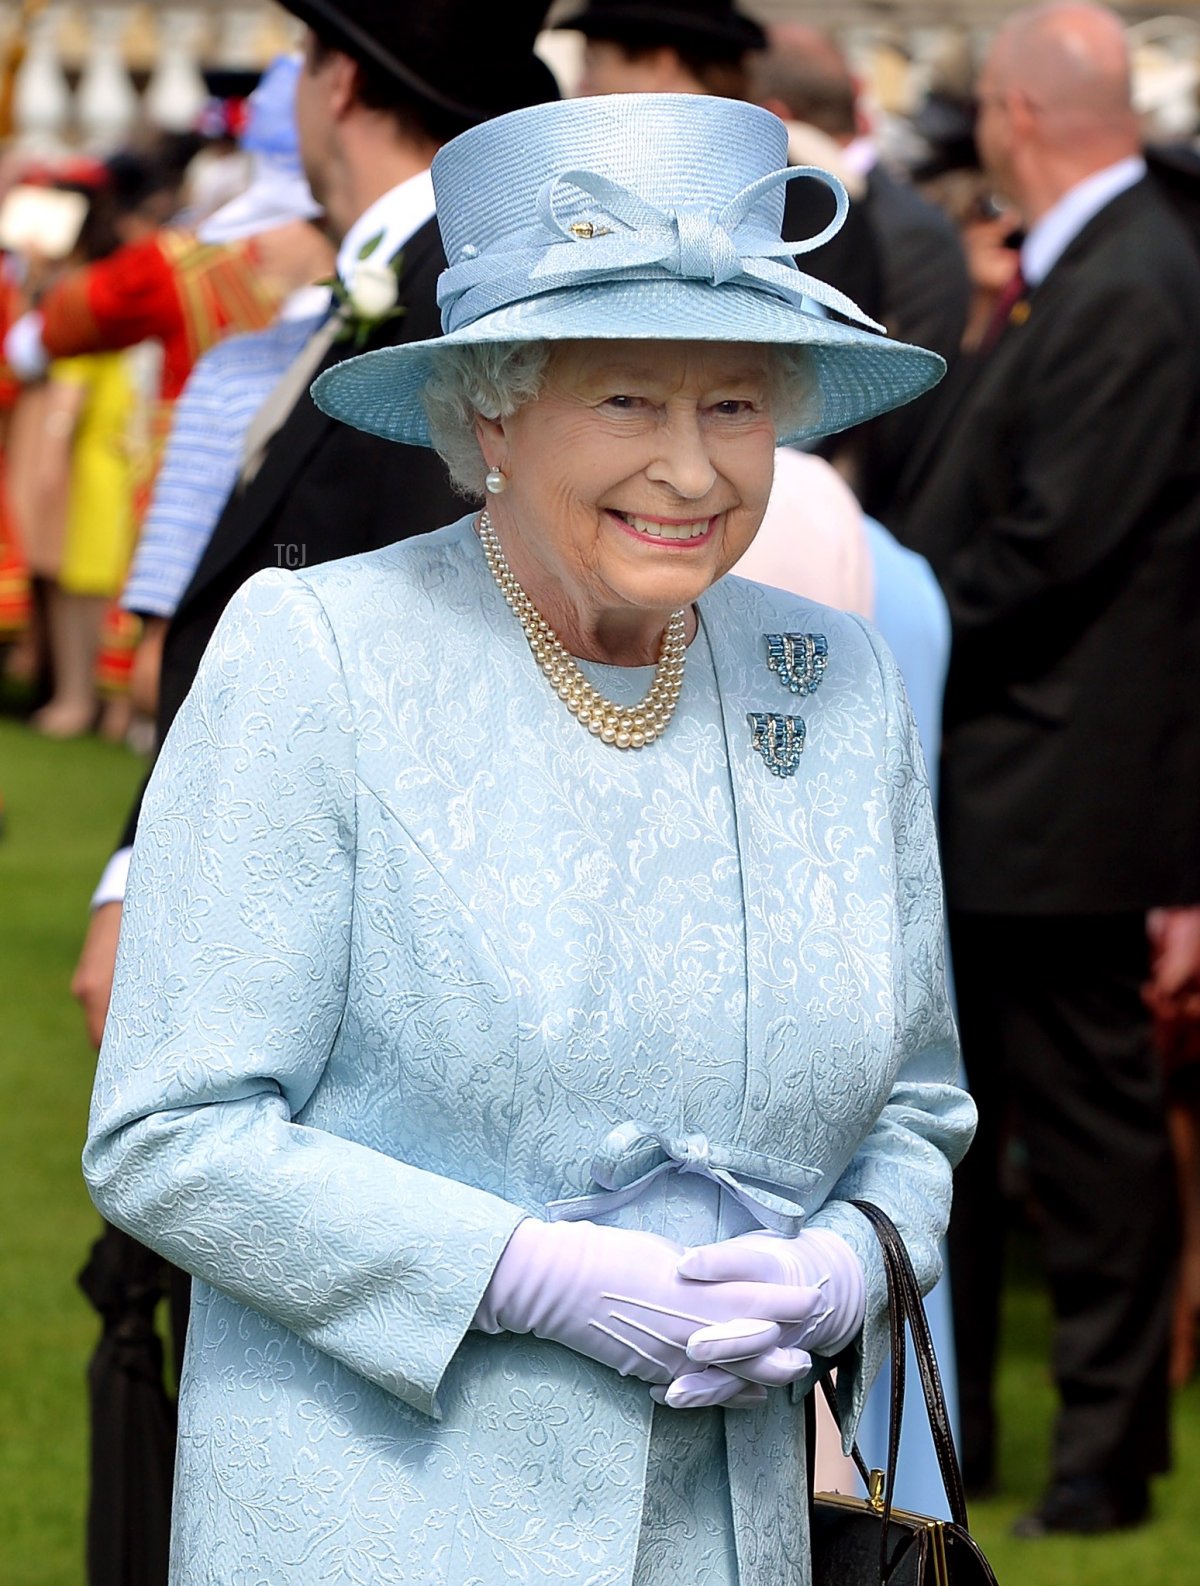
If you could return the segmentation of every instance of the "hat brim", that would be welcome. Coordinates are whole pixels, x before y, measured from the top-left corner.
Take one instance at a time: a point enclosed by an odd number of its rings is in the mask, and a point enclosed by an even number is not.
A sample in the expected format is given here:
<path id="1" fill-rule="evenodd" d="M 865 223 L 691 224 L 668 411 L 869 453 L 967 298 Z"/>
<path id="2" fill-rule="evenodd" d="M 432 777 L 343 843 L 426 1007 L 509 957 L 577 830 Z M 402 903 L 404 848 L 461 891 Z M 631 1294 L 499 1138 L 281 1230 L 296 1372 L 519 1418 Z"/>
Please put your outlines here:
<path id="1" fill-rule="evenodd" d="M 342 361 L 322 373 L 312 387 L 313 400 L 322 411 L 361 430 L 396 442 L 427 447 L 432 444 L 421 394 L 440 357 L 453 348 L 479 344 L 577 340 L 617 341 L 650 340 L 761 344 L 809 349 L 817 387 L 805 422 L 778 434 L 779 444 L 796 444 L 846 429 L 915 399 L 940 381 L 947 365 L 938 354 L 811 313 L 754 288 L 674 279 L 633 281 L 566 288 L 499 309 L 444 337 L 380 349 Z"/>

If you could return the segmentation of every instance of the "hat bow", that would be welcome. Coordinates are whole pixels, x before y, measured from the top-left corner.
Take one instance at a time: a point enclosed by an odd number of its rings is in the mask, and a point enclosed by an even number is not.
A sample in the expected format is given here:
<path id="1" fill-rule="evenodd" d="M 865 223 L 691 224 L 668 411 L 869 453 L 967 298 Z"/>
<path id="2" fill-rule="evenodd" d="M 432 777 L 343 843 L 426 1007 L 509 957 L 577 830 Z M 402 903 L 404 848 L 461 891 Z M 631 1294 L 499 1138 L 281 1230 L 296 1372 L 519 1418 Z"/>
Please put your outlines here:
<path id="1" fill-rule="evenodd" d="M 587 169 L 567 170 L 545 183 L 538 196 L 538 225 L 520 229 L 484 252 L 467 244 L 439 280 L 438 300 L 446 333 L 527 298 L 539 289 L 550 291 L 612 280 L 653 278 L 661 274 L 720 285 L 734 280 L 765 287 L 802 307 L 806 298 L 878 332 L 885 328 L 867 316 L 843 293 L 798 269 L 792 257 L 819 248 L 842 228 L 850 205 L 846 191 L 839 179 L 816 166 L 799 166 L 773 171 L 746 186 L 719 209 L 702 206 L 659 207 L 625 185 Z M 833 191 L 837 211 L 827 226 L 807 239 L 770 241 L 746 222 L 755 204 L 769 189 L 800 178 L 817 179 Z M 557 207 L 572 189 L 593 199 L 599 207 L 582 220 L 564 221 Z"/>

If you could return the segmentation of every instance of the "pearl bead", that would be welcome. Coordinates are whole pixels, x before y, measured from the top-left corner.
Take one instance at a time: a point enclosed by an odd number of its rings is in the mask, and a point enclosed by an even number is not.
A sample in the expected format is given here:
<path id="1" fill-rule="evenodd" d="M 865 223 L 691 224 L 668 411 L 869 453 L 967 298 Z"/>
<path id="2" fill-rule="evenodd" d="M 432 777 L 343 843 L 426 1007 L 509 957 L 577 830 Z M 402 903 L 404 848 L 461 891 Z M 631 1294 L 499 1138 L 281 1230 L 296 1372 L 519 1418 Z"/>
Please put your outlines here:
<path id="1" fill-rule="evenodd" d="M 632 742 L 632 734 L 627 728 L 623 727 L 616 733 L 615 742 L 618 747 L 623 749 L 630 747 Z"/>
<path id="2" fill-rule="evenodd" d="M 603 726 L 600 734 L 602 741 L 608 744 L 613 744 L 616 742 L 617 734 L 616 728 L 607 721 Z"/>
<path id="3" fill-rule="evenodd" d="M 629 734 L 631 746 L 635 748 L 640 748 L 644 746 L 647 741 L 647 736 L 643 729 L 636 728 Z"/>

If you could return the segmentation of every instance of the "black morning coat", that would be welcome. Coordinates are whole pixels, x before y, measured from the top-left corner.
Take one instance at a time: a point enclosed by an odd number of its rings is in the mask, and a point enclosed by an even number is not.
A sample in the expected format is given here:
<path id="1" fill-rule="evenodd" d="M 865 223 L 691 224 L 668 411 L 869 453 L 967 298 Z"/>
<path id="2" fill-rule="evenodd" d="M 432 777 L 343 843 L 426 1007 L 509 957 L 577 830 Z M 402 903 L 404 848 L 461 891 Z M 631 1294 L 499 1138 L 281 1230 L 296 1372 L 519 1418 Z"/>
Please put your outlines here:
<path id="1" fill-rule="evenodd" d="M 399 445 L 368 434 L 321 414 L 306 392 L 269 444 L 258 474 L 244 490 L 234 489 L 165 635 L 156 736 L 160 744 L 193 682 L 203 652 L 230 598 L 251 575 L 266 568 L 307 566 L 377 548 L 456 520 L 465 506 L 451 488 L 443 462 L 431 449 Z M 436 304 L 436 281 L 446 264 L 435 220 L 431 220 L 404 245 L 399 301 L 406 312 L 382 326 L 360 349 L 350 340 L 333 344 L 322 369 L 360 351 L 435 337 L 442 331 Z M 122 847 L 134 841 L 140 796 L 122 837 Z"/>
<path id="2" fill-rule="evenodd" d="M 941 825 L 949 900 L 957 909 L 1005 914 L 1094 914 L 1200 901 L 1200 254 L 1151 178 L 1111 201 L 1077 237 L 943 412 L 944 423 L 910 464 L 921 479 L 899 531 L 904 542 L 930 558 L 949 601 L 954 633 L 943 746 Z"/>

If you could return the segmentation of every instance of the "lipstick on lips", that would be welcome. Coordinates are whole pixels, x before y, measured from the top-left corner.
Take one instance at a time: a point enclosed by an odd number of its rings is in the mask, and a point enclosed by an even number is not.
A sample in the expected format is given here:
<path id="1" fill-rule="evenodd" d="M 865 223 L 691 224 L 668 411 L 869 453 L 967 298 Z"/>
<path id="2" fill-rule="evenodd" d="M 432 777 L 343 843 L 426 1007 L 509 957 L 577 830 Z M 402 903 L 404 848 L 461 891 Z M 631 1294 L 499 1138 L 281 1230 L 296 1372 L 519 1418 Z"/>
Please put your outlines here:
<path id="1" fill-rule="evenodd" d="M 651 516 L 621 512 L 614 509 L 606 509 L 624 530 L 636 538 L 666 547 L 681 548 L 694 547 L 705 542 L 712 535 L 717 515 L 700 518 L 684 518 Z"/>

